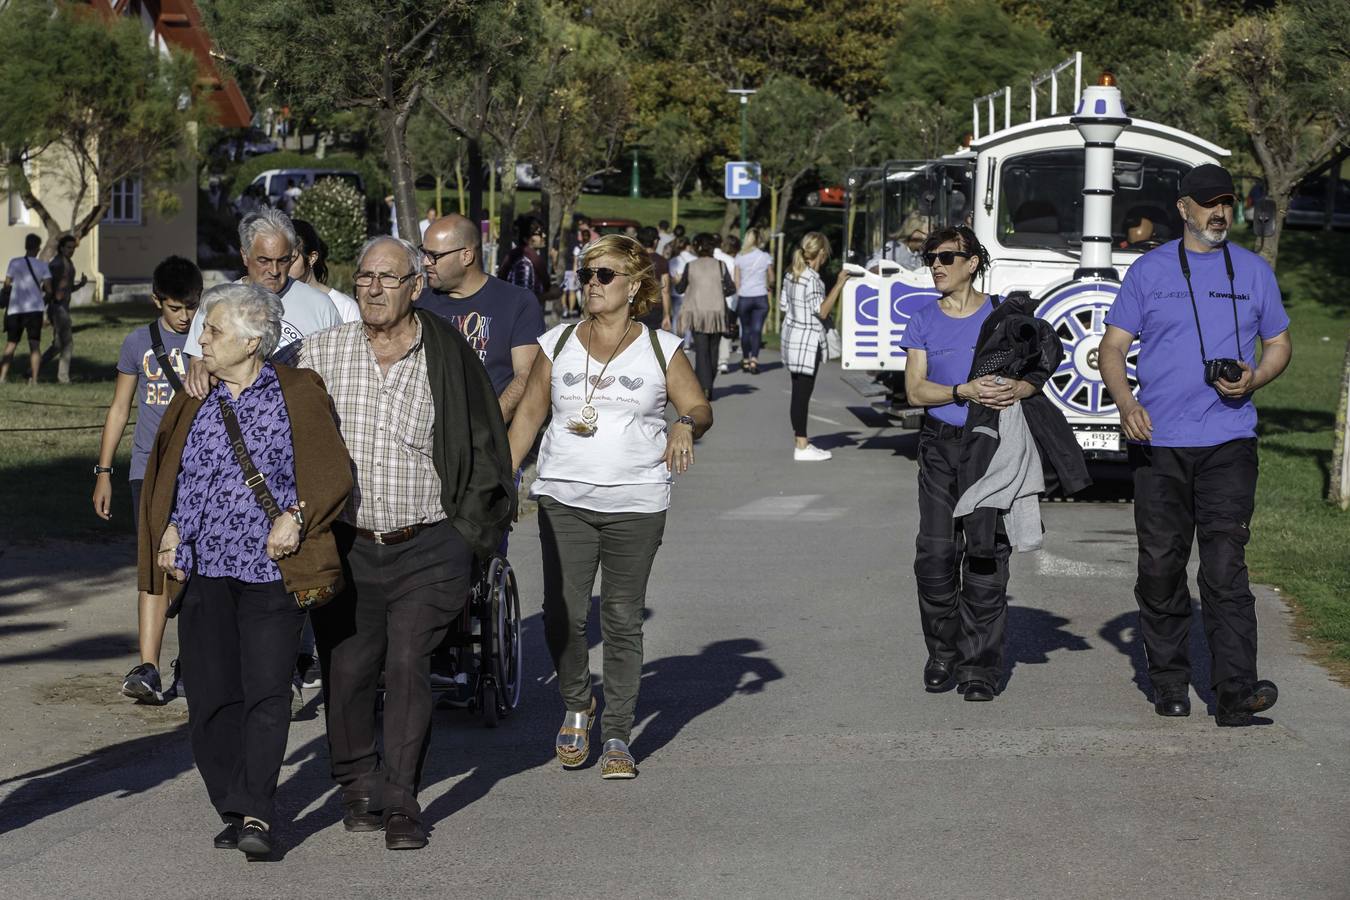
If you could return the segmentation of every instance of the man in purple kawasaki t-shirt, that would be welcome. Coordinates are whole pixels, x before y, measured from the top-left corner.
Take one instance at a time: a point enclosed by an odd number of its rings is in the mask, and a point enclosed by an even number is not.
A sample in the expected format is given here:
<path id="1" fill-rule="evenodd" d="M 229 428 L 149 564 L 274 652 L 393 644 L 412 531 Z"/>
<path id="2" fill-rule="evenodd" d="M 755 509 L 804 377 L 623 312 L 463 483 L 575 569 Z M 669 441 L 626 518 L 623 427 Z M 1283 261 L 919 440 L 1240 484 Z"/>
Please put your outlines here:
<path id="1" fill-rule="evenodd" d="M 1273 272 L 1261 257 L 1228 242 L 1236 191 L 1230 174 L 1220 166 L 1206 163 L 1181 178 L 1177 207 L 1185 224 L 1182 240 L 1165 243 L 1134 262 L 1106 319 L 1107 331 L 1100 346 L 1100 372 L 1118 407 L 1134 477 L 1136 531 L 1139 548 L 1136 595 L 1157 713 L 1164 716 L 1189 716 L 1190 664 L 1187 653 L 1192 611 L 1185 572 L 1193 539 L 1198 537 L 1200 562 L 1199 589 L 1217 699 L 1216 724 L 1223 726 L 1250 724 L 1254 713 L 1270 708 L 1279 694 L 1273 682 L 1257 680 L 1257 620 L 1245 562 L 1257 475 L 1256 411 L 1251 394 L 1280 375 L 1291 360 L 1289 324 Z M 1126 352 L 1139 339 L 1137 398 L 1126 378 Z M 1253 369 L 1257 337 L 1262 345 L 1260 363 Z"/>

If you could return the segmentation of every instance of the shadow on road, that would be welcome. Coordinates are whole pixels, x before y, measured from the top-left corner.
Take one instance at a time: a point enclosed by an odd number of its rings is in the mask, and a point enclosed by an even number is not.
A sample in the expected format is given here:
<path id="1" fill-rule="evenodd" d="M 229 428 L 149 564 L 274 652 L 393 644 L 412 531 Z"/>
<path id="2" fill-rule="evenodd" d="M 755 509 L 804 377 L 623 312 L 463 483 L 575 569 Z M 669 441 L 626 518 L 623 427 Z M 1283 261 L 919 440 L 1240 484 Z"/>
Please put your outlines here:
<path id="1" fill-rule="evenodd" d="M 193 766 L 186 723 L 168 732 L 141 737 L 92 752 L 67 761 L 0 781 L 0 788 L 16 783 L 22 784 L 0 802 L 0 834 L 16 830 L 101 796 L 113 795 L 123 798 L 143 793 L 173 779 Z"/>
<path id="2" fill-rule="evenodd" d="M 758 640 L 742 638 L 718 641 L 707 645 L 696 655 L 673 656 L 649 662 L 644 665 L 638 712 L 642 730 L 632 746 L 639 759 L 653 754 L 668 744 L 692 720 L 724 703 L 737 694 L 760 694 L 769 683 L 784 678 L 782 670 L 771 660 L 751 655 L 764 649 Z"/>
<path id="3" fill-rule="evenodd" d="M 1119 615 L 1101 628 L 1099 635 L 1129 659 L 1133 668 L 1133 682 L 1149 703 L 1153 702 L 1152 684 L 1148 672 L 1147 654 L 1139 628 L 1139 614 L 1137 609 Z M 1191 628 L 1188 652 L 1192 669 L 1191 682 L 1198 697 L 1205 703 L 1212 714 L 1216 698 L 1211 686 L 1211 669 L 1209 649 L 1204 637 L 1199 605 L 1193 603 Z"/>
<path id="4" fill-rule="evenodd" d="M 1050 611 L 1014 605 L 1014 599 L 1010 596 L 1005 637 L 1005 664 L 1004 689 L 1010 681 L 1017 666 L 1021 664 L 1044 664 L 1050 662 L 1050 654 L 1058 650 L 1083 651 L 1092 649 L 1087 640 L 1063 627 L 1070 624 L 1070 620 Z"/>

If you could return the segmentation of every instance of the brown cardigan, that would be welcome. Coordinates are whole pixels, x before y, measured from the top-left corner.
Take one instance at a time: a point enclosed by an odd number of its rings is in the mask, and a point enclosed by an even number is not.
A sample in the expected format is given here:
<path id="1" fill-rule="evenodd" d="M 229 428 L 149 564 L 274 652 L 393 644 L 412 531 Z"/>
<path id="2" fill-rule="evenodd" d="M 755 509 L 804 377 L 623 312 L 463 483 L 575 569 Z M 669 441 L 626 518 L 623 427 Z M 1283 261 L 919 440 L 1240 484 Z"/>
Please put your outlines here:
<path id="1" fill-rule="evenodd" d="M 332 404 L 321 378 L 313 371 L 274 363 L 291 427 L 297 495 L 305 504 L 301 545 L 294 555 L 277 561 L 287 591 L 310 589 L 335 584 L 341 576 L 341 566 L 331 526 L 345 506 L 352 489 L 352 465 L 336 422 Z M 179 391 L 165 411 L 147 463 L 141 497 L 139 534 L 139 590 L 159 592 L 165 584 L 165 574 L 156 564 L 156 552 L 172 514 L 181 460 L 188 434 L 202 402 Z"/>

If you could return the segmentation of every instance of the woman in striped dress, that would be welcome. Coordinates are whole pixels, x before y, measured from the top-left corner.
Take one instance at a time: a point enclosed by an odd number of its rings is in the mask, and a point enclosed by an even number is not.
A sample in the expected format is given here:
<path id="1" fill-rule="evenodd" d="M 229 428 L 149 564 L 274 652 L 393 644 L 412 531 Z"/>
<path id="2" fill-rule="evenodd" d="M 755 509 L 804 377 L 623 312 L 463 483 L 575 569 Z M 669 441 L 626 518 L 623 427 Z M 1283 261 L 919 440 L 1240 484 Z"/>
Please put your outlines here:
<path id="1" fill-rule="evenodd" d="M 831 252 L 828 239 L 820 232 L 808 232 L 801 240 L 793 255 L 790 269 L 784 280 L 780 296 L 780 308 L 783 312 L 781 340 L 781 356 L 791 378 L 790 416 L 795 438 L 794 461 L 816 461 L 829 459 L 832 453 L 808 443 L 806 427 L 810 398 L 815 386 L 815 378 L 822 357 L 824 334 L 822 319 L 830 315 L 850 274 L 843 271 L 827 295 L 818 270 L 828 261 Z"/>

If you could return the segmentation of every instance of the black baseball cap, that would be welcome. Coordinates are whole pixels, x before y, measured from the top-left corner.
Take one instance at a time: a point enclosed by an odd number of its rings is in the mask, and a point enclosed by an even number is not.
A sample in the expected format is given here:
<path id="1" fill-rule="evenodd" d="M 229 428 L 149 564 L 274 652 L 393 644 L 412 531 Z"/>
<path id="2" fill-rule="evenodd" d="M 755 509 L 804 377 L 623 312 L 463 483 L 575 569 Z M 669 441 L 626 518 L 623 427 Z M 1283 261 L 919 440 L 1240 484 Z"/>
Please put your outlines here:
<path id="1" fill-rule="evenodd" d="M 1191 198 L 1201 204 L 1209 203 L 1226 196 L 1235 199 L 1236 191 L 1232 177 L 1226 169 L 1216 164 L 1204 164 L 1194 168 L 1181 179 L 1179 187 L 1179 196 Z"/>

